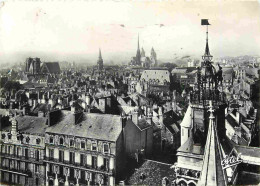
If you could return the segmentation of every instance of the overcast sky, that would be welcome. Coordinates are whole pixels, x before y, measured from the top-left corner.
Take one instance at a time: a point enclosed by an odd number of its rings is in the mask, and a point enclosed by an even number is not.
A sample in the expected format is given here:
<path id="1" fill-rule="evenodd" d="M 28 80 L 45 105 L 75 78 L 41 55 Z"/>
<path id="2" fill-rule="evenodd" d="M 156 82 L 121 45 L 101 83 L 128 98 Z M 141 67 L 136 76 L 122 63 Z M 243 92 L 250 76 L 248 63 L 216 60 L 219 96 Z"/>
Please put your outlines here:
<path id="1" fill-rule="evenodd" d="M 49 1 L 45 0 L 41 2 L 26 2 L 25 0 L 21 2 L 10 0 L 4 3 L 0 3 L 1 8 L 0 11 L 0 62 L 24 61 L 27 56 L 39 56 L 44 61 L 66 60 L 71 61 L 96 61 L 98 54 L 98 48 L 101 47 L 104 62 L 112 60 L 117 62 L 126 61 L 130 61 L 131 56 L 136 54 L 138 32 L 140 36 L 140 46 L 143 47 L 148 56 L 153 46 L 159 59 L 172 61 L 177 56 L 192 55 L 190 56 L 199 57 L 204 53 L 205 43 L 205 32 L 206 28 L 200 25 L 201 18 L 208 18 L 211 25 L 209 28 L 209 39 L 210 51 L 215 58 L 224 56 L 253 55 L 260 55 L 260 7 L 258 1 L 240 2 L 216 2 L 218 1 L 202 2 L 173 2 L 169 1 L 159 2 L 121 2 L 111 1 L 107 2 L 79 1 L 74 0 L 58 1 L 59 0 Z"/>

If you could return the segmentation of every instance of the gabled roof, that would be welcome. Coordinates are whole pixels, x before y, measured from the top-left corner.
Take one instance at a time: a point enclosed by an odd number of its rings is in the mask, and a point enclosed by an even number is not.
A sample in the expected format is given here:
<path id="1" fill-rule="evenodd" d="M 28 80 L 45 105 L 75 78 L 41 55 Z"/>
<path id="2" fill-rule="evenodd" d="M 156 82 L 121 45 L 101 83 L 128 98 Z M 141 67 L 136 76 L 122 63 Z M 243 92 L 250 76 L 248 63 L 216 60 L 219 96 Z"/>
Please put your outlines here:
<path id="1" fill-rule="evenodd" d="M 57 62 L 44 62 L 42 65 L 41 69 L 42 73 L 44 69 L 46 69 L 48 73 L 52 74 L 56 74 L 60 73 L 61 70 L 60 69 L 59 63 Z"/>
<path id="2" fill-rule="evenodd" d="M 191 113 L 192 115 L 192 110 L 190 106 L 188 106 L 188 108 L 185 114 L 184 118 L 181 123 L 180 125 L 184 127 L 191 127 L 192 122 L 192 118 Z"/>

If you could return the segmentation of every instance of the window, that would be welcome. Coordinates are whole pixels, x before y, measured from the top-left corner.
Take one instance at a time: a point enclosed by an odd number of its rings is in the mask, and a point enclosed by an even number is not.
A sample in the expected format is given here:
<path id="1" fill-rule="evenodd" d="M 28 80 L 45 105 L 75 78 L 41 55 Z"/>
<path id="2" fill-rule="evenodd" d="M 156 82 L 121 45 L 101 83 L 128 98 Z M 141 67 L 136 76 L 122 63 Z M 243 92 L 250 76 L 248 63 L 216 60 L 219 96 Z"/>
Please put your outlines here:
<path id="1" fill-rule="evenodd" d="M 50 159 L 53 159 L 54 157 L 54 149 L 49 149 L 49 155 Z"/>
<path id="2" fill-rule="evenodd" d="M 103 165 L 105 170 L 108 170 L 109 168 L 109 159 L 108 158 L 104 158 L 103 161 Z"/>
<path id="3" fill-rule="evenodd" d="M 75 162 L 75 153 L 74 152 L 70 152 L 70 160 L 69 158 L 70 164 L 74 164 Z"/>
<path id="4" fill-rule="evenodd" d="M 36 150 L 35 153 L 35 157 L 36 161 L 39 161 L 40 157 L 40 155 L 39 150 Z"/>
<path id="5" fill-rule="evenodd" d="M 70 145 L 71 147 L 74 146 L 74 140 L 72 138 L 70 141 Z"/>
<path id="6" fill-rule="evenodd" d="M 35 182 L 37 186 L 38 184 L 39 186 L 39 178 L 36 178 Z"/>
<path id="7" fill-rule="evenodd" d="M 26 138 L 26 143 L 29 143 L 30 141 L 30 139 L 28 135 Z"/>
<path id="8" fill-rule="evenodd" d="M 17 147 L 16 154 L 18 157 L 20 153 L 20 147 Z"/>
<path id="9" fill-rule="evenodd" d="M 53 145 L 54 141 L 52 135 L 50 138 L 50 143 L 52 143 Z"/>
<path id="10" fill-rule="evenodd" d="M 85 149 L 85 142 L 83 141 L 81 141 L 81 148 L 84 149 Z"/>
<path id="11" fill-rule="evenodd" d="M 25 170 L 28 170 L 29 165 L 28 162 L 25 162 Z"/>
<path id="12" fill-rule="evenodd" d="M 39 165 L 37 164 L 35 164 L 35 172 L 39 172 Z"/>
<path id="13" fill-rule="evenodd" d="M 63 145 L 64 141 L 64 140 L 61 136 L 59 144 L 62 145 Z"/>
<path id="14" fill-rule="evenodd" d="M 8 133 L 8 139 L 11 139 L 12 134 L 10 133 Z"/>
<path id="15" fill-rule="evenodd" d="M 38 137 L 36 140 L 36 144 L 40 144 L 41 141 Z"/>
<path id="16" fill-rule="evenodd" d="M 92 149 L 93 151 L 97 151 L 97 144 L 96 143 L 92 143 Z"/>
<path id="17" fill-rule="evenodd" d="M 104 144 L 104 153 L 109 153 L 109 145 L 108 144 Z"/>
<path id="18" fill-rule="evenodd" d="M 5 139 L 5 136 L 7 135 L 3 134 L 2 135 L 2 139 Z"/>
<path id="19" fill-rule="evenodd" d="M 92 156 L 92 168 L 96 168 L 97 166 L 97 157 L 96 156 Z"/>
<path id="20" fill-rule="evenodd" d="M 80 165 L 83 166 L 84 166 L 84 154 L 80 154 Z"/>
<path id="21" fill-rule="evenodd" d="M 64 161 L 64 151 L 59 150 L 59 161 L 62 162 Z"/>

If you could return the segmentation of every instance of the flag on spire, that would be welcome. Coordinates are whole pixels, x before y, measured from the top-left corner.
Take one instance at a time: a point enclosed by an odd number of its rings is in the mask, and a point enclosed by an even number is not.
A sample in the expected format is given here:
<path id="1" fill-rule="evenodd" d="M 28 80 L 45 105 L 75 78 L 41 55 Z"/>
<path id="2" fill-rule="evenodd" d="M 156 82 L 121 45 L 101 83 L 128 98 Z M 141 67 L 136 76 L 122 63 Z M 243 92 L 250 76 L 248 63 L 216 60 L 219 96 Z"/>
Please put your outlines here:
<path id="1" fill-rule="evenodd" d="M 210 25 L 208 21 L 208 19 L 201 19 L 201 25 Z"/>

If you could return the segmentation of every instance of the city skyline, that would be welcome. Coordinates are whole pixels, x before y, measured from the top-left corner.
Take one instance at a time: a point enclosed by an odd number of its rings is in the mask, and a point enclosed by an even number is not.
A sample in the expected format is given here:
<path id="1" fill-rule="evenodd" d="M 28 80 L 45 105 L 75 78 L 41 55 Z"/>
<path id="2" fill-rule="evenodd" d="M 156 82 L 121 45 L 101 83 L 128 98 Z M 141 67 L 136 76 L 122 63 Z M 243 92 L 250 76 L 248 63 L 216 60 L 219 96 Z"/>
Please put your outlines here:
<path id="1" fill-rule="evenodd" d="M 72 2 L 68 1 L 62 2 L 14 2 L 8 1 L 1 4 L 1 11 L 0 13 L 2 21 L 1 30 L 1 46 L 0 44 L 1 56 L 0 63 L 11 62 L 21 62 L 21 57 L 38 56 L 47 61 L 69 61 L 82 62 L 86 61 L 92 64 L 96 62 L 98 55 L 98 48 L 101 48 L 104 63 L 111 61 L 121 64 L 121 62 L 128 63 L 131 57 L 135 55 L 137 47 L 137 38 L 139 33 L 140 39 L 140 47 L 144 48 L 146 55 L 150 56 L 151 49 L 153 46 L 160 60 L 164 60 L 171 61 L 188 55 L 199 59 L 203 53 L 205 45 L 205 34 L 206 28 L 200 25 L 200 20 L 204 18 L 209 19 L 209 43 L 212 55 L 216 58 L 227 56 L 252 55 L 257 55 L 260 50 L 260 20 L 258 19 L 260 10 L 258 1 L 242 2 L 233 2 L 229 1 L 225 2 L 86 2 L 82 1 Z"/>

